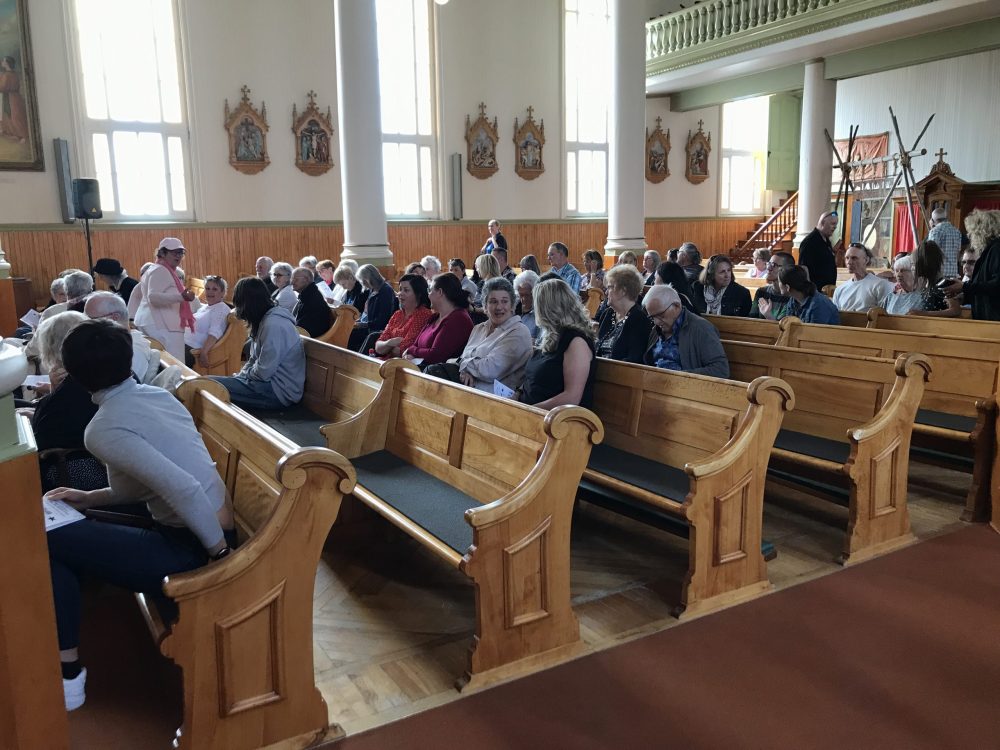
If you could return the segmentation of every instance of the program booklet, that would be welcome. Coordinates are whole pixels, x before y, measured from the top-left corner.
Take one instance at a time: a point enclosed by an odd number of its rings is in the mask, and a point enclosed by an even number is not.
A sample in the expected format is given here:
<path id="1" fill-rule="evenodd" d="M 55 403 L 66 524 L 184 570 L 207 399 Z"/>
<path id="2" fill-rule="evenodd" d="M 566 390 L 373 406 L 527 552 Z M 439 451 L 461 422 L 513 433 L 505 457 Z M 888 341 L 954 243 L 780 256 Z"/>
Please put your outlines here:
<path id="1" fill-rule="evenodd" d="M 43 498 L 42 503 L 45 522 L 45 530 L 47 532 L 84 519 L 84 515 L 62 500 L 51 500 Z"/>

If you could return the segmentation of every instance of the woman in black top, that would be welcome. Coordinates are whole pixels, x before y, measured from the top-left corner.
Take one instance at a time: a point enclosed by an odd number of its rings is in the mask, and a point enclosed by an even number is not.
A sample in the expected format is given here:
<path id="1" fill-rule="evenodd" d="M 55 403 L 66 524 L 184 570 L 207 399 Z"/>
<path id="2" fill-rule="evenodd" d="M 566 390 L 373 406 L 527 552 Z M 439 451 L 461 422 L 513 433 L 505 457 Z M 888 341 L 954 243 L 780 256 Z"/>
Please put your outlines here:
<path id="1" fill-rule="evenodd" d="M 603 315 L 599 319 L 599 324 L 596 347 L 598 356 L 621 361 L 642 363 L 652 325 L 638 300 L 642 293 L 644 278 L 633 266 L 620 264 L 612 267 L 605 273 L 605 284 L 608 304 Z"/>
<path id="2" fill-rule="evenodd" d="M 669 285 L 677 292 L 680 297 L 682 305 L 686 310 L 696 313 L 698 312 L 691 300 L 692 296 L 691 287 L 684 269 L 674 261 L 668 260 L 659 264 L 656 270 L 654 285 Z"/>
<path id="3" fill-rule="evenodd" d="M 589 408 L 592 404 L 596 362 L 594 339 L 587 313 L 577 294 L 560 278 L 537 283 L 534 289 L 533 298 L 536 321 L 541 332 L 539 345 L 526 367 L 525 379 L 522 386 L 521 401 L 544 409 L 550 409 L 560 405 L 581 405 Z"/>
<path id="4" fill-rule="evenodd" d="M 693 303 L 700 313 L 746 317 L 751 313 L 751 297 L 748 289 L 733 281 L 732 260 L 727 255 L 714 255 L 709 260 L 698 281 L 693 284 Z"/>

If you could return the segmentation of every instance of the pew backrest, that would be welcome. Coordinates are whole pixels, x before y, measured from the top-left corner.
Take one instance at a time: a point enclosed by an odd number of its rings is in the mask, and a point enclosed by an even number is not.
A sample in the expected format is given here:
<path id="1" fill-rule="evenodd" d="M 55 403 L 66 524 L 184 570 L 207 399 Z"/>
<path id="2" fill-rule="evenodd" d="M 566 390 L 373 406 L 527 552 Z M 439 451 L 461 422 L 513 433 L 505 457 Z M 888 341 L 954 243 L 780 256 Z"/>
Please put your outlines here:
<path id="1" fill-rule="evenodd" d="M 201 374 L 210 375 L 231 376 L 242 368 L 242 356 L 243 350 L 249 336 L 249 332 L 245 323 L 237 317 L 235 311 L 230 311 L 227 317 L 227 328 L 208 354 L 208 368 L 202 367 L 197 356 L 198 350 L 193 350 L 195 358 L 194 369 Z"/>
<path id="2" fill-rule="evenodd" d="M 990 341 L 1000 341 L 1000 323 L 992 321 L 973 320 L 969 317 L 946 318 L 942 317 L 901 315 L 890 315 L 881 308 L 873 308 L 866 314 L 866 326 L 873 329 L 911 332 L 923 334 L 962 337 Z"/>
<path id="3" fill-rule="evenodd" d="M 304 336 L 303 340 L 306 363 L 306 374 L 303 403 L 306 408 L 331 422 L 339 422 L 355 416 L 374 400 L 382 384 L 381 368 L 387 363 Z"/>
<path id="4" fill-rule="evenodd" d="M 330 308 L 331 320 L 331 326 L 326 332 L 315 338 L 319 341 L 336 346 L 346 348 L 353 330 L 360 317 L 360 313 L 357 308 L 347 304 Z"/>
<path id="5" fill-rule="evenodd" d="M 705 320 L 711 322 L 719 332 L 721 338 L 731 340 L 772 345 L 776 342 L 781 332 L 777 321 L 755 318 L 733 316 L 711 315 L 704 315 Z"/>

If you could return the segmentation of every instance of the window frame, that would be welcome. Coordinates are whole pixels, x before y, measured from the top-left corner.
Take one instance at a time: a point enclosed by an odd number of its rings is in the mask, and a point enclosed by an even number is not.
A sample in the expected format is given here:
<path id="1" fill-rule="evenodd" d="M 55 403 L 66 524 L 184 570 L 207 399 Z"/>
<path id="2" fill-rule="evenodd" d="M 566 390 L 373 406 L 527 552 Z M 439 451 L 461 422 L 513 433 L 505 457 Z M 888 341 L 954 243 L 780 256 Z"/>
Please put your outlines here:
<path id="1" fill-rule="evenodd" d="M 720 216 L 756 216 L 770 213 L 767 203 L 767 164 L 768 144 L 767 131 L 765 133 L 761 150 L 726 147 L 726 105 L 732 102 L 727 102 L 719 106 L 719 120 L 722 136 L 720 140 L 719 169 L 719 181 L 718 203 Z M 732 157 L 752 157 L 755 163 L 755 180 L 759 180 L 759 190 L 755 191 L 755 197 L 759 202 L 759 206 L 752 205 L 748 210 L 735 210 L 730 207 L 723 208 L 724 196 L 731 202 L 731 175 L 727 180 L 725 164 L 729 160 L 731 174 Z M 770 99 L 768 95 L 753 98 Z"/>
<path id="2" fill-rule="evenodd" d="M 103 219 L 114 223 L 190 222 L 196 219 L 194 183 L 198 180 L 193 168 L 194 163 L 189 114 L 191 110 L 187 82 L 188 69 L 183 21 L 178 0 L 170 0 L 174 29 L 180 116 L 180 123 L 127 121 L 110 119 L 98 120 L 90 118 L 87 113 L 86 92 L 83 71 L 82 51 L 79 42 L 80 30 L 77 21 L 77 0 L 63 4 L 70 72 L 70 96 L 73 115 L 73 130 L 76 142 L 77 163 L 81 172 L 97 178 L 97 168 L 93 140 L 94 135 L 106 135 L 109 147 L 111 171 L 111 193 L 115 208 L 109 209 L 106 205 L 107 186 L 101 185 Z M 162 214 L 122 214 L 113 143 L 114 132 L 155 133 L 162 137 L 164 172 L 168 211 Z M 180 138 L 182 153 L 186 210 L 174 209 L 168 141 L 172 137 Z"/>

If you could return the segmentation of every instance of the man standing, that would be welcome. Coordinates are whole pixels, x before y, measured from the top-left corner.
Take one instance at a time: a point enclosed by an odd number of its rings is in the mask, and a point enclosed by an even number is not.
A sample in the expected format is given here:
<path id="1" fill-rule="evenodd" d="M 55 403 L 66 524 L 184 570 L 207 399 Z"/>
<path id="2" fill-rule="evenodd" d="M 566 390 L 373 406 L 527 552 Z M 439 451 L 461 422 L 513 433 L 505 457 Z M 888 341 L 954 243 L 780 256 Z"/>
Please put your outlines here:
<path id="1" fill-rule="evenodd" d="M 509 281 L 513 284 L 516 274 L 509 265 L 508 252 L 505 248 L 498 247 L 494 249 L 492 254 L 497 261 L 501 271 L 501 276 Z"/>
<path id="2" fill-rule="evenodd" d="M 677 262 L 683 269 L 688 279 L 689 284 L 699 281 L 701 273 L 704 269 L 701 263 L 701 253 L 693 242 L 685 242 L 678 249 Z"/>
<path id="3" fill-rule="evenodd" d="M 820 291 L 826 285 L 836 284 L 837 279 L 836 260 L 830 238 L 836 229 L 838 221 L 838 216 L 836 212 L 825 212 L 820 217 L 814 230 L 802 240 L 799 250 L 799 264 L 807 268 L 809 272 L 810 279 Z"/>
<path id="4" fill-rule="evenodd" d="M 645 364 L 667 369 L 724 378 L 729 378 L 729 365 L 717 328 L 704 319 L 684 309 L 678 294 L 672 287 L 665 285 L 655 285 L 645 294 L 642 303 L 647 315 L 653 323 L 644 360 Z"/>
<path id="5" fill-rule="evenodd" d="M 885 298 L 893 292 L 894 286 L 892 282 L 869 271 L 869 267 L 873 259 L 871 251 L 865 246 L 859 243 L 852 243 L 845 254 L 845 263 L 852 276 L 845 284 L 837 287 L 832 300 L 839 310 L 846 311 L 866 312 L 872 308 L 880 305 Z"/>
<path id="6" fill-rule="evenodd" d="M 642 271 L 644 275 L 644 285 L 649 286 L 654 285 L 656 280 L 656 270 L 661 261 L 659 253 L 654 250 L 647 250 L 643 256 L 643 267 Z"/>
<path id="7" fill-rule="evenodd" d="M 959 229 L 949 222 L 947 209 L 940 207 L 933 210 L 930 221 L 931 228 L 927 239 L 936 243 L 940 248 L 944 257 L 944 267 L 946 274 L 950 275 L 956 267 L 961 247 L 961 233 Z"/>
<path id="8" fill-rule="evenodd" d="M 481 254 L 491 254 L 495 248 L 499 248 L 508 249 L 507 241 L 500 231 L 500 225 L 499 221 L 495 219 L 491 219 L 488 223 L 488 229 L 490 236 L 481 250 Z"/>
<path id="9" fill-rule="evenodd" d="M 313 281 L 313 272 L 309 268 L 300 266 L 292 272 L 291 283 L 293 289 L 298 295 L 298 300 L 293 311 L 296 325 L 308 331 L 309 335 L 314 338 L 323 335 L 330 327 L 332 322 L 330 309 L 323 296 Z"/>
<path id="10" fill-rule="evenodd" d="M 579 272 L 572 264 L 568 262 L 568 249 L 566 245 L 560 242 L 555 242 L 548 247 L 547 254 L 547 258 L 552 267 L 551 271 L 567 283 L 572 291 L 579 292 L 581 280 L 581 276 Z"/>
<path id="11" fill-rule="evenodd" d="M 268 290 L 269 294 L 273 294 L 278 289 L 270 277 L 270 271 L 274 263 L 273 259 L 267 256 L 262 256 L 257 259 L 255 265 L 255 272 L 257 277 L 264 283 Z"/>
<path id="12" fill-rule="evenodd" d="M 101 277 L 108 286 L 110 290 L 121 297 L 127 305 L 133 289 L 138 285 L 138 281 L 128 276 L 127 272 L 118 260 L 110 258 L 101 258 L 94 264 L 94 273 Z"/>

